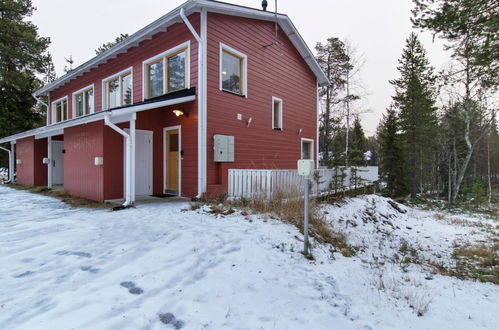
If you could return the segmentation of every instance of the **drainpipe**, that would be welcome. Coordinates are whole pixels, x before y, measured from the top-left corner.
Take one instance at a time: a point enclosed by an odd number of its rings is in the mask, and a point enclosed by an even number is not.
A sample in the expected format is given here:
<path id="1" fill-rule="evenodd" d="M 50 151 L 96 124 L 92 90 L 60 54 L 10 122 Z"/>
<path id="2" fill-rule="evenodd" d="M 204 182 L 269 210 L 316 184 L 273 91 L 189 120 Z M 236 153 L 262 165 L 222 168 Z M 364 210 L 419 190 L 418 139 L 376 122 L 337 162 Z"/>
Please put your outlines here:
<path id="1" fill-rule="evenodd" d="M 47 187 L 51 189 L 53 186 L 53 169 L 52 140 L 52 136 L 49 136 L 47 139 L 47 146 L 48 148 L 47 153 L 49 161 L 47 165 L 48 166 L 47 170 L 48 172 Z"/>
<path id="2" fill-rule="evenodd" d="M 46 125 L 48 125 L 50 124 L 49 119 L 49 107 L 47 103 L 46 103 L 42 100 L 34 93 L 32 95 L 35 100 L 45 106 L 47 110 L 46 111 Z"/>
<path id="3" fill-rule="evenodd" d="M 13 149 L 12 151 L 3 147 L 0 146 L 0 149 L 5 151 L 8 153 L 9 157 L 9 177 L 7 182 L 5 183 L 13 183 Z"/>
<path id="4" fill-rule="evenodd" d="M 207 129 L 206 125 L 207 121 L 206 78 L 207 74 L 206 65 L 206 54 L 207 16 L 206 8 L 201 9 L 200 21 L 201 37 L 196 31 L 186 16 L 183 7 L 180 11 L 180 16 L 198 43 L 198 127 L 198 193 L 197 197 L 201 198 L 204 192 L 206 192 L 206 173 L 207 159 L 206 155 L 207 149 Z"/>
<path id="5" fill-rule="evenodd" d="M 136 115 L 134 112 L 130 120 L 130 133 L 127 133 L 123 130 L 110 121 L 109 114 L 106 114 L 104 118 L 105 124 L 124 137 L 126 145 L 125 150 L 125 201 L 123 206 L 127 207 L 133 205 L 135 200 L 135 177 L 134 173 L 135 163 L 135 125 Z"/>

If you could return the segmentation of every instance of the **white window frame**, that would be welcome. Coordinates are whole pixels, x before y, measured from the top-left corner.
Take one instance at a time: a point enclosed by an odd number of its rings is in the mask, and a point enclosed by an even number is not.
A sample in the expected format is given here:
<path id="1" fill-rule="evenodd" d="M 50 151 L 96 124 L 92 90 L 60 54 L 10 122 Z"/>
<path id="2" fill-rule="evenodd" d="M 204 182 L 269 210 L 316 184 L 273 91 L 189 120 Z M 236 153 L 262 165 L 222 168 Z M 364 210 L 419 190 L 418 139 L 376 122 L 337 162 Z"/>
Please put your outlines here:
<path id="1" fill-rule="evenodd" d="M 68 97 L 67 95 L 65 96 L 53 101 L 51 104 L 51 109 L 52 107 L 51 114 L 51 123 L 53 124 L 65 121 L 66 120 L 64 120 L 58 121 L 60 122 L 55 121 L 56 115 L 55 117 L 56 108 L 56 104 L 61 102 L 65 100 L 66 102 L 66 117 L 68 121 L 69 119 L 69 106 Z"/>
<path id="2" fill-rule="evenodd" d="M 283 131 L 283 100 L 280 98 L 274 97 L 273 95 L 272 100 L 272 129 Z M 275 127 L 274 125 L 275 105 L 276 101 L 279 102 L 280 112 L 279 123 L 279 127 Z"/>
<path id="3" fill-rule="evenodd" d="M 247 70 L 248 64 L 248 59 L 246 55 L 225 44 L 220 42 L 219 61 L 219 87 L 220 91 L 224 91 L 238 95 L 245 96 L 243 97 L 248 98 Z M 241 95 L 228 90 L 223 89 L 222 84 L 223 79 L 222 76 L 222 59 L 224 50 L 230 53 L 232 53 L 243 60 L 242 67 L 242 84 Z"/>
<path id="4" fill-rule="evenodd" d="M 186 49 L 186 63 L 185 74 L 186 84 L 185 88 L 188 89 L 190 88 L 190 40 L 185 42 L 154 56 L 143 61 L 142 66 L 142 99 L 143 101 L 147 99 L 148 82 L 147 77 L 146 70 L 148 65 L 154 62 L 158 62 L 158 60 L 162 60 L 163 68 L 163 94 L 167 94 L 166 74 L 167 76 L 167 65 L 166 61 L 169 56 L 170 55 L 183 49 Z"/>
<path id="5" fill-rule="evenodd" d="M 106 78 L 102 80 L 102 97 L 101 95 L 102 101 L 101 100 L 102 108 L 103 110 L 107 110 L 109 109 L 109 105 L 107 103 L 107 92 L 106 88 L 107 82 L 108 82 L 117 78 L 117 77 L 126 76 L 129 72 L 131 76 L 132 86 L 131 90 L 132 92 L 132 104 L 134 103 L 133 100 L 134 89 L 133 87 L 134 83 L 133 76 L 133 66 L 125 69 Z M 119 79 L 119 86 L 120 94 L 122 89 L 121 82 L 122 79 Z M 122 99 L 122 95 L 120 95 L 120 103 Z M 120 104 L 120 106 L 123 106 L 123 104 Z M 95 102 L 95 98 L 94 96 L 94 100 Z"/>
<path id="6" fill-rule="evenodd" d="M 301 138 L 300 143 L 300 159 L 303 159 L 303 142 L 310 142 L 311 144 L 310 151 L 311 155 L 311 159 L 315 161 L 314 146 L 314 139 L 306 138 Z"/>
<path id="7" fill-rule="evenodd" d="M 76 96 L 85 92 L 92 89 L 94 97 L 93 98 L 93 102 L 92 111 L 87 114 L 90 114 L 95 112 L 95 91 L 94 84 L 91 84 L 77 91 L 72 93 L 72 118 L 74 118 L 81 117 L 77 115 L 77 111 Z"/>

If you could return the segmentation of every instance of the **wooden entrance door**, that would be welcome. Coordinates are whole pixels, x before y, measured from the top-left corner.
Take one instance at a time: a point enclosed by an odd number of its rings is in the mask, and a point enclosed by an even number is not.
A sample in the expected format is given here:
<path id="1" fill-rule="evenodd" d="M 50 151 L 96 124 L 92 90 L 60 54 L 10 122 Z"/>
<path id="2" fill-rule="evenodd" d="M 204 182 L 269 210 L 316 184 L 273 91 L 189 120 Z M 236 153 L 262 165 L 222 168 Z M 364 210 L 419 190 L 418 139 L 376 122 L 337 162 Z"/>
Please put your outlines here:
<path id="1" fill-rule="evenodd" d="M 165 139 L 166 170 L 165 172 L 165 192 L 168 193 L 178 195 L 180 189 L 179 184 L 180 170 L 179 172 L 180 154 L 180 133 L 179 129 L 172 129 L 166 130 Z"/>

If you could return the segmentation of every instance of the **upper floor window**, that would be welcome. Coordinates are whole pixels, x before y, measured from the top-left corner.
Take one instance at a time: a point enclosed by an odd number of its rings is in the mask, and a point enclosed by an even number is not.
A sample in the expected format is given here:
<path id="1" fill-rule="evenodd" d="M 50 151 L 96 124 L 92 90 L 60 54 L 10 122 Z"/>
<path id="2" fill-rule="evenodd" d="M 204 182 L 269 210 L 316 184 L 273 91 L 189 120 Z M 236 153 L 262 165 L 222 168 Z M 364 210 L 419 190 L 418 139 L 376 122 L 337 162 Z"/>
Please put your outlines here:
<path id="1" fill-rule="evenodd" d="M 247 96 L 247 56 L 221 43 L 220 46 L 220 89 L 226 91 L 245 96 Z"/>
<path id="2" fill-rule="evenodd" d="M 282 121 L 283 121 L 282 108 L 282 103 L 283 105 L 282 99 L 276 98 L 277 97 L 272 97 L 272 128 L 278 130 L 282 130 L 283 126 Z"/>
<path id="3" fill-rule="evenodd" d="M 67 96 L 64 97 L 53 102 L 52 103 L 52 123 L 55 123 L 67 120 L 68 118 L 68 111 Z"/>
<path id="4" fill-rule="evenodd" d="M 94 112 L 94 86 L 92 85 L 74 93 L 73 94 L 73 118 L 89 114 Z"/>
<path id="5" fill-rule="evenodd" d="M 111 77 L 107 78 L 103 81 L 103 101 L 105 109 L 109 109 L 126 105 L 129 105 L 133 103 L 133 81 L 132 68 L 129 68 Z"/>
<path id="6" fill-rule="evenodd" d="M 148 60 L 144 61 L 144 98 L 151 98 L 182 89 L 189 88 L 189 51 L 190 43 L 189 41 L 158 55 Z"/>

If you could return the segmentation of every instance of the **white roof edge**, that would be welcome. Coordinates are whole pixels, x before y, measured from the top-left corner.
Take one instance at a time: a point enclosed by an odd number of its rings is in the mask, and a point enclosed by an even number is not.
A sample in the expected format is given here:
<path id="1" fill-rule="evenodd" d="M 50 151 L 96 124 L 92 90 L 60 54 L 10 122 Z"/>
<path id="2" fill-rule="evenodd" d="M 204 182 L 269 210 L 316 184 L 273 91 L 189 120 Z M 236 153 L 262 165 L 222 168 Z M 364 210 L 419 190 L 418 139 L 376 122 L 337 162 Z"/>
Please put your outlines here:
<path id="1" fill-rule="evenodd" d="M 181 7 L 189 15 L 200 10 L 203 7 L 208 9 L 208 11 L 249 18 L 271 21 L 275 20 L 275 13 L 226 3 L 208 0 L 189 0 L 138 31 L 116 45 L 79 66 L 65 75 L 37 90 L 34 95 L 38 96 L 43 95 L 56 88 L 57 88 L 97 66 L 104 63 L 118 55 L 135 46 L 142 41 L 148 36 L 156 34 L 163 28 L 167 27 L 172 24 L 178 19 Z M 329 84 L 329 80 L 322 70 L 311 51 L 287 15 L 281 14 L 277 14 L 279 23 L 287 35 L 290 40 L 297 49 L 317 78 L 320 86 Z"/>
<path id="2" fill-rule="evenodd" d="M 55 135 L 54 134 L 60 135 L 60 130 L 67 128 L 89 123 L 103 120 L 105 115 L 107 114 L 111 116 L 122 116 L 142 111 L 188 102 L 195 100 L 195 95 L 182 97 L 150 103 L 140 104 L 133 106 L 111 110 L 102 111 L 81 117 L 58 123 L 34 129 L 6 137 L 0 139 L 0 143 L 4 143 L 13 141 L 32 136 L 42 138 Z"/>

